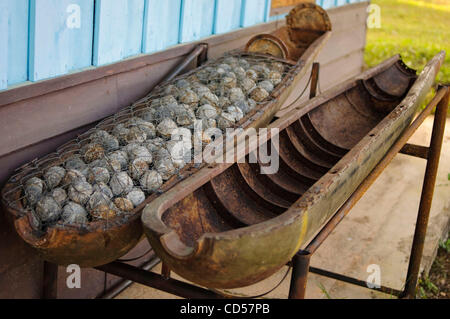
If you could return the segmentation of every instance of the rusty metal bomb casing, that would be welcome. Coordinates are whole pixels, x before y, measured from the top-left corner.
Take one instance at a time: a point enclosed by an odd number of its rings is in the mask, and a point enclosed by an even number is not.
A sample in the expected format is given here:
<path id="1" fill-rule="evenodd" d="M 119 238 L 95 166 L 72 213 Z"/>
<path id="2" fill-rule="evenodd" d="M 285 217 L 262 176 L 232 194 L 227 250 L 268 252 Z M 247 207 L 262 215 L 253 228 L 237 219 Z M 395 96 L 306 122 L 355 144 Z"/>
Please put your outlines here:
<path id="1" fill-rule="evenodd" d="M 319 6 L 312 3 L 301 3 L 291 10 L 289 14 L 286 18 L 286 25 L 269 34 L 263 34 L 257 35 L 249 40 L 246 46 L 247 52 L 257 52 L 269 54 L 281 58 L 297 61 L 305 51 L 319 36 L 332 29 L 331 22 L 325 10 Z"/>
<path id="2" fill-rule="evenodd" d="M 280 164 L 279 171 L 271 175 L 257 174 L 261 163 L 225 163 L 203 168 L 192 177 L 183 181 L 145 207 L 142 216 L 145 234 L 156 253 L 170 269 L 186 279 L 200 285 L 211 288 L 235 288 L 250 285 L 266 278 L 286 264 L 298 250 L 306 245 L 311 238 L 346 200 L 382 158 L 411 121 L 415 113 L 431 87 L 445 56 L 445 52 L 440 52 L 426 66 L 418 77 L 396 57 L 392 58 L 352 80 L 344 83 L 307 102 L 292 108 L 285 115 L 269 125 L 280 129 Z M 368 86 L 377 89 L 375 96 Z M 256 149 L 255 143 L 248 151 Z M 386 86 L 385 78 L 391 79 Z"/>

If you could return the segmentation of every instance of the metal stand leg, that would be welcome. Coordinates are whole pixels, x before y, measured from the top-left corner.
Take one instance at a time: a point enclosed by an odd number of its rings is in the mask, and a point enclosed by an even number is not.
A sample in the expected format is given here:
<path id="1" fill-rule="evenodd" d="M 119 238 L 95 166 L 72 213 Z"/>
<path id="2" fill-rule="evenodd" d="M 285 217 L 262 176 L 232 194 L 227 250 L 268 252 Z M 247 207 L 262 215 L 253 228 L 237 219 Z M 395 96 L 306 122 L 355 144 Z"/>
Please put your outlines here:
<path id="1" fill-rule="evenodd" d="M 310 259 L 311 255 L 308 251 L 300 251 L 292 258 L 292 273 L 289 294 L 289 299 L 305 299 L 305 294 L 307 281 L 307 277 L 309 272 Z"/>
<path id="2" fill-rule="evenodd" d="M 171 71 L 164 78 L 161 83 L 167 82 L 172 80 L 177 76 L 188 66 L 194 61 L 198 64 L 202 63 L 207 59 L 207 55 L 208 45 L 204 43 L 203 43 L 196 46 L 191 53 L 186 56 L 186 58 Z"/>
<path id="3" fill-rule="evenodd" d="M 171 271 L 169 267 L 168 267 L 166 263 L 163 262 L 162 265 L 161 274 L 163 278 L 168 279 L 170 278 Z"/>
<path id="4" fill-rule="evenodd" d="M 57 299 L 57 287 L 58 269 L 58 265 L 45 261 L 44 264 L 44 271 L 43 294 L 43 299 Z"/>
<path id="5" fill-rule="evenodd" d="M 223 297 L 212 291 L 181 281 L 169 278 L 167 279 L 162 276 L 150 271 L 147 271 L 124 263 L 115 262 L 94 268 L 141 284 L 185 298 L 196 299 L 211 299 L 221 298 Z"/>
<path id="6" fill-rule="evenodd" d="M 312 66 L 311 77 L 310 94 L 309 98 L 311 99 L 315 97 L 316 95 L 318 85 L 320 68 L 320 63 L 316 62 L 314 62 Z"/>
<path id="7" fill-rule="evenodd" d="M 444 98 L 438 103 L 436 110 L 428 157 L 424 181 L 422 191 L 419 209 L 415 231 L 409 264 L 405 289 L 405 298 L 415 298 L 420 268 L 430 211 L 434 190 L 437 172 L 441 150 L 445 126 L 447 109 L 450 94 L 447 92 Z"/>

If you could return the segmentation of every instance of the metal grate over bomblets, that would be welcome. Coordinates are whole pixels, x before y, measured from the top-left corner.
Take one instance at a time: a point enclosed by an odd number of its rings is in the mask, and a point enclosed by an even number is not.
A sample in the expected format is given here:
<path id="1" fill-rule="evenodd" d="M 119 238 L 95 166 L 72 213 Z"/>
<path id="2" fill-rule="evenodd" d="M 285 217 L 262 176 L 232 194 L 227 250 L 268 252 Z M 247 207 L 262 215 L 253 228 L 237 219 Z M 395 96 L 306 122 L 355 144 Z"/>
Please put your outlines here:
<path id="1" fill-rule="evenodd" d="M 163 185 L 169 180 L 175 178 L 186 165 L 192 161 L 196 144 L 202 149 L 228 128 L 236 127 L 257 110 L 260 104 L 266 103 L 273 98 L 271 94 L 294 65 L 265 55 L 237 52 L 209 62 L 194 70 L 158 86 L 146 97 L 106 118 L 95 127 L 62 146 L 53 153 L 22 166 L 8 182 L 14 185 L 3 196 L 3 200 L 10 207 L 22 214 L 30 213 L 30 224 L 34 230 L 44 231 L 50 226 L 66 227 L 81 227 L 95 221 L 124 220 L 136 213 L 136 208 L 151 194 L 160 192 Z M 187 142 L 185 136 L 191 139 Z"/>

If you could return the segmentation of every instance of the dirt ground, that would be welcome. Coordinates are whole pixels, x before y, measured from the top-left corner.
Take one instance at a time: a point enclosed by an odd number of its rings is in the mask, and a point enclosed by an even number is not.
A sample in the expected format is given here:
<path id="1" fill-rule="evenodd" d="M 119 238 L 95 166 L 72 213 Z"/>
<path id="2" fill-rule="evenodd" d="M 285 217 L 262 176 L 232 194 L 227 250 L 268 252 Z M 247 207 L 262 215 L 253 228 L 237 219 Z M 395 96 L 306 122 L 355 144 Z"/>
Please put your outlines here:
<path id="1" fill-rule="evenodd" d="M 441 242 L 436 257 L 428 275 L 421 278 L 418 293 L 418 297 L 424 299 L 450 299 L 450 283 L 449 279 L 450 273 L 450 235 L 446 241 Z"/>

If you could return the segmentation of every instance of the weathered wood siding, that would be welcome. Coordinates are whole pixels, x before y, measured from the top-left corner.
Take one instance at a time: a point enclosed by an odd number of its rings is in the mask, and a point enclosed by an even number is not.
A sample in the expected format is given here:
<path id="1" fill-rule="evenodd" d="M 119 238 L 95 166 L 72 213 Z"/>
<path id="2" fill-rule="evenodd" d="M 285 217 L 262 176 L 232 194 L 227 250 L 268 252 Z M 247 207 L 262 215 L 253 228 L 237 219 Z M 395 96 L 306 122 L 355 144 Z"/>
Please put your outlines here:
<path id="1" fill-rule="evenodd" d="M 8 28 L 9 30 L 8 21 L 8 9 L 5 2 L 0 2 L 0 30 L 5 30 L 2 32 L 0 32 L 0 70 L 3 70 L 3 72 L 0 72 L 0 89 L 3 89 L 7 87 L 8 69 Z"/>
<path id="2" fill-rule="evenodd" d="M 98 67 L 56 78 L 16 87 L 0 92 L 0 135 L 2 139 L 0 146 L 0 187 L 17 166 L 48 153 L 65 142 L 94 125 L 100 119 L 131 103 L 146 94 L 170 70 L 193 49 L 196 43 L 180 44 L 165 51 L 143 55 L 116 63 Z M 320 85 L 322 90 L 360 72 L 363 65 L 362 59 L 365 40 L 365 26 L 367 2 L 332 8 L 328 11 L 333 24 L 333 36 L 318 58 L 321 63 Z M 0 212 L 0 298 L 33 298 L 40 297 L 42 293 L 42 262 L 35 254 L 15 233 L 12 226 L 7 221 L 4 212 Z M 283 19 L 242 29 L 229 33 L 209 37 L 201 40 L 210 44 L 209 58 L 217 57 L 230 50 L 241 47 L 253 36 L 258 33 L 270 32 L 284 24 Z M 93 297 L 103 290 L 104 273 L 94 270 L 82 270 L 82 289 L 66 289 L 65 284 L 66 272 L 61 268 L 59 291 L 60 297 Z M 147 243 L 143 242 L 128 256 L 138 256 L 148 248 Z M 117 282 L 117 277 L 107 276 L 107 288 Z M 305 84 L 300 84 L 294 92 L 301 92 Z M 135 262 L 139 263 L 145 261 L 145 257 Z"/>
<path id="3" fill-rule="evenodd" d="M 243 0 L 242 9 L 242 21 L 241 26 L 245 27 L 268 21 L 269 17 L 270 9 L 270 1 L 265 1 L 267 2 L 255 0 Z"/>
<path id="4" fill-rule="evenodd" d="M 180 30 L 180 35 L 179 42 L 184 43 L 194 41 L 212 35 L 214 24 L 215 2 L 206 0 L 183 0 L 181 9 Z"/>
<path id="5" fill-rule="evenodd" d="M 7 0 L 2 3 L 7 6 L 8 17 L 7 20 L 8 21 L 7 32 L 2 32 L 1 36 L 6 34 L 8 37 L 5 47 L 7 51 L 7 85 L 9 86 L 26 81 L 28 78 L 28 36 L 29 0 Z M 0 30 L 3 30 L 1 26 Z"/>
<path id="6" fill-rule="evenodd" d="M 144 19 L 143 44 L 142 53 L 150 53 L 162 50 L 173 45 L 178 44 L 179 38 L 180 19 L 181 13 L 181 6 L 182 0 L 168 0 L 164 1 L 158 0 L 146 0 Z"/>
<path id="7" fill-rule="evenodd" d="M 95 18 L 93 58 L 93 65 L 98 66 L 116 62 L 131 56 L 141 53 L 142 47 L 142 35 L 144 23 L 144 0 L 117 0 L 113 1 L 105 0 L 95 0 Z"/>
<path id="8" fill-rule="evenodd" d="M 231 31 L 237 29 L 241 26 L 241 18 L 242 6 L 243 0 L 216 0 L 215 15 L 214 34 L 219 34 Z"/>
<path id="9" fill-rule="evenodd" d="M 240 28 L 254 25 L 267 21 L 271 0 L 113 0 L 2 0 L 0 16 L 0 91 L 28 81 L 32 82 L 64 75 L 90 67 L 96 67 L 117 62 L 133 56 L 160 51 L 177 44 L 195 41 L 215 34 L 224 33 Z"/>
<path id="10" fill-rule="evenodd" d="M 93 15 L 94 9 L 92 0 L 31 0 L 30 5 L 30 29 L 29 52 L 29 72 L 28 76 L 31 81 L 36 81 L 57 76 L 71 72 L 91 65 L 92 49 Z"/>
<path id="11" fill-rule="evenodd" d="M 160 51 L 177 44 L 195 41 L 208 37 L 214 34 L 220 34 L 270 21 L 283 19 L 285 14 L 270 16 L 271 0 L 82 0 L 2 0 L 0 18 L 0 91 L 28 81 L 32 82 L 64 75 L 90 67 L 95 67 L 113 63 L 135 56 Z M 327 9 L 338 6 L 342 6 L 361 0 L 317 0 L 316 3 Z"/>

